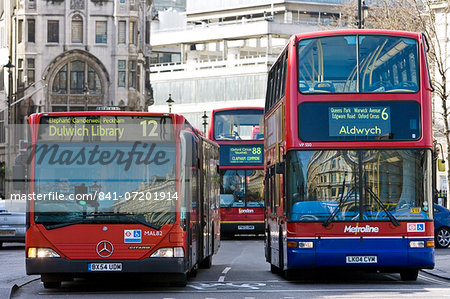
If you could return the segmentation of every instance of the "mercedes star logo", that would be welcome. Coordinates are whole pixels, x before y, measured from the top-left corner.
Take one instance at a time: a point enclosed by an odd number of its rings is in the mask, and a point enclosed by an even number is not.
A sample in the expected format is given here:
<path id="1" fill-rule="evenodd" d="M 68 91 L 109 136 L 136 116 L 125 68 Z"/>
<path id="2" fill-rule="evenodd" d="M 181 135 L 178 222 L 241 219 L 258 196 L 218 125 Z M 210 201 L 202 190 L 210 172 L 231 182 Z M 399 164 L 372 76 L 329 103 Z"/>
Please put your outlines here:
<path id="1" fill-rule="evenodd" d="M 97 254 L 101 257 L 106 258 L 112 255 L 114 248 L 111 242 L 104 240 L 98 243 L 96 247 Z"/>

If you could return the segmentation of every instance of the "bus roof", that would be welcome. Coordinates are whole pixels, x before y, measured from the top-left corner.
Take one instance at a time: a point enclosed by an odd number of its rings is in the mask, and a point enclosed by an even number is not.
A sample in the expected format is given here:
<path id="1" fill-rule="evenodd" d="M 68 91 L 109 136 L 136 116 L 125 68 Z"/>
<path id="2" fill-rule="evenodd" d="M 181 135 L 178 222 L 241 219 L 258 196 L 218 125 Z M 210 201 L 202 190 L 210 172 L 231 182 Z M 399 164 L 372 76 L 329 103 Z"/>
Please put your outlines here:
<path id="1" fill-rule="evenodd" d="M 323 31 L 303 33 L 294 35 L 296 39 L 309 38 L 325 36 L 334 35 L 352 35 L 356 34 L 361 35 L 386 35 L 401 36 L 413 38 L 419 38 L 421 35 L 421 33 L 414 32 L 400 31 L 391 30 L 373 29 L 344 29 L 340 30 L 335 30 Z"/>
<path id="2" fill-rule="evenodd" d="M 264 107 L 245 106 L 238 106 L 240 107 L 235 107 L 219 108 L 212 110 L 212 114 L 213 113 L 221 111 L 239 110 L 248 109 L 259 109 L 264 110 Z"/>

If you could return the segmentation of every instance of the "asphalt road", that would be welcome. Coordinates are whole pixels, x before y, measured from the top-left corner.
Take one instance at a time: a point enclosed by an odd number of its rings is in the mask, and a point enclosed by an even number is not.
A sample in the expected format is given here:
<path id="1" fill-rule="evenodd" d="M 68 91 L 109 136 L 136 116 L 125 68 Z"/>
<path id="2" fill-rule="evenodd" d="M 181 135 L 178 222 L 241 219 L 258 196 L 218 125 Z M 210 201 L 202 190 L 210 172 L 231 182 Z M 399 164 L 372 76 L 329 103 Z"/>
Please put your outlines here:
<path id="1" fill-rule="evenodd" d="M 256 298 L 322 298 L 326 297 L 353 298 L 396 298 L 400 297 L 417 298 L 450 298 L 450 281 L 431 276 L 421 272 L 416 282 L 402 282 L 398 274 L 382 274 L 351 272 L 327 272 L 309 273 L 307 278 L 299 281 L 289 282 L 277 275 L 271 273 L 269 265 L 265 262 L 263 243 L 262 239 L 239 239 L 222 241 L 219 254 L 214 257 L 212 269 L 199 270 L 197 276 L 190 279 L 187 288 L 176 288 L 147 278 L 135 277 L 115 279 L 111 278 L 91 281 L 87 280 L 79 280 L 63 283 L 62 288 L 58 290 L 50 290 L 44 289 L 42 283 L 37 279 L 21 287 L 13 293 L 13 298 L 44 298 L 48 297 L 57 298 L 141 298 L 145 297 L 158 298 L 241 298 L 245 299 Z M 10 269 L 16 277 L 23 267 L 23 262 L 18 262 L 23 256 L 23 247 L 16 246 L 12 249 L 0 249 L 0 260 L 2 264 L 8 256 L 10 268 L 15 259 L 18 269 Z M 450 249 L 445 249 L 440 254 L 448 254 L 450 259 Z"/>

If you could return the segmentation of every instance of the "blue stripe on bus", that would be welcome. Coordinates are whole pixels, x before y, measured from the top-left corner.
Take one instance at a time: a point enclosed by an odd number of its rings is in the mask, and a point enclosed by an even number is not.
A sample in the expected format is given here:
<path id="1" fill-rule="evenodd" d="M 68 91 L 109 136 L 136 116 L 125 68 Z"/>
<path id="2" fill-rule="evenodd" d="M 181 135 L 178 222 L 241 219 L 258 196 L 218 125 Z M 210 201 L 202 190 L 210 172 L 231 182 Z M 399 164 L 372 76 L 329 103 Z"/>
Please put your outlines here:
<path id="1" fill-rule="evenodd" d="M 413 239 L 390 237 L 385 238 L 381 237 L 370 238 L 365 236 L 362 240 L 359 238 L 352 237 L 350 238 L 322 238 L 319 240 L 315 238 L 288 238 L 289 240 L 302 241 L 314 241 L 314 248 L 309 249 L 291 248 L 287 248 L 287 264 L 288 268 L 338 267 L 408 267 L 429 268 L 434 266 L 434 247 L 416 248 L 409 248 L 409 242 Z M 356 263 L 348 264 L 346 261 L 346 256 L 377 256 L 377 263 Z M 429 238 L 413 238 L 417 240 L 433 240 Z"/>

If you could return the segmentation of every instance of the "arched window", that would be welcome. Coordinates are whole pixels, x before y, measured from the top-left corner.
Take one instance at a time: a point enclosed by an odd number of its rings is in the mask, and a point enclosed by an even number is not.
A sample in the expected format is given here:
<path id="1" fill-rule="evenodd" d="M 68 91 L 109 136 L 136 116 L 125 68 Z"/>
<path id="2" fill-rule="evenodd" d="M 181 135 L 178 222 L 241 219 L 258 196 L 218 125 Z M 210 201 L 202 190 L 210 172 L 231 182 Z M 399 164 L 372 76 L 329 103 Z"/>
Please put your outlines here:
<path id="1" fill-rule="evenodd" d="M 83 94 L 84 87 L 87 86 L 89 94 L 102 94 L 102 87 L 101 82 L 99 76 L 94 69 L 86 63 L 79 60 L 75 60 L 63 66 L 58 72 L 53 83 L 52 90 L 53 92 L 61 94 Z"/>
<path id="2" fill-rule="evenodd" d="M 53 80 L 51 88 L 52 93 L 51 94 L 52 111 L 70 111 L 91 110 L 103 104 L 104 89 L 105 87 L 101 80 L 101 77 L 98 73 L 98 68 L 95 68 L 95 65 L 90 65 L 87 61 L 79 60 L 73 60 L 64 64 L 57 72 Z"/>
<path id="3" fill-rule="evenodd" d="M 72 18 L 71 31 L 72 43 L 83 43 L 83 20 L 81 16 L 79 15 L 74 15 Z"/>

